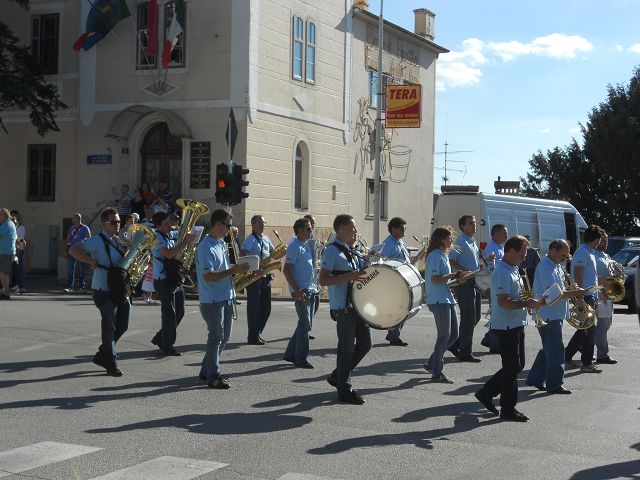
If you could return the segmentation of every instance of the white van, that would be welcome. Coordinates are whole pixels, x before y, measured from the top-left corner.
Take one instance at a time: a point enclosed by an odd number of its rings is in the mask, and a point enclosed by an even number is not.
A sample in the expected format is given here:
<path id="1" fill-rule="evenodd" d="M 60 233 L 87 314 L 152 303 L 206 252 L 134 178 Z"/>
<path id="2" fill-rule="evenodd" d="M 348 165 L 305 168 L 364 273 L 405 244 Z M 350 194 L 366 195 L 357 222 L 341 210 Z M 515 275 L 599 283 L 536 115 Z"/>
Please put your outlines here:
<path id="1" fill-rule="evenodd" d="M 451 186 L 447 191 L 439 195 L 431 225 L 431 231 L 439 226 L 450 225 L 459 233 L 458 220 L 462 215 L 467 214 L 475 216 L 477 223 L 477 233 L 475 237 L 483 250 L 491 237 L 491 226 L 497 224 L 507 225 L 509 235 L 519 234 L 528 237 L 532 247 L 543 253 L 547 251 L 549 243 L 556 238 L 564 238 L 570 242 L 572 252 L 580 245 L 587 225 L 580 213 L 568 202 L 526 197 L 491 194 L 474 191 L 457 190 Z"/>

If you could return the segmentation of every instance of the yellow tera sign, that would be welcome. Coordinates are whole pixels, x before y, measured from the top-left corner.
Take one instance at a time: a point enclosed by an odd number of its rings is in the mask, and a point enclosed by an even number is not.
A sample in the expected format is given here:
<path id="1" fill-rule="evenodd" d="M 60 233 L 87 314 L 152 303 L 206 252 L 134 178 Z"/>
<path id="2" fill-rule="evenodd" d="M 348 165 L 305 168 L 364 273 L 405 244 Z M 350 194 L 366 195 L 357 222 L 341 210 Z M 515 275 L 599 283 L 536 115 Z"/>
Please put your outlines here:
<path id="1" fill-rule="evenodd" d="M 386 90 L 386 115 L 385 128 L 419 128 L 421 123 L 421 85 L 387 85 Z"/>

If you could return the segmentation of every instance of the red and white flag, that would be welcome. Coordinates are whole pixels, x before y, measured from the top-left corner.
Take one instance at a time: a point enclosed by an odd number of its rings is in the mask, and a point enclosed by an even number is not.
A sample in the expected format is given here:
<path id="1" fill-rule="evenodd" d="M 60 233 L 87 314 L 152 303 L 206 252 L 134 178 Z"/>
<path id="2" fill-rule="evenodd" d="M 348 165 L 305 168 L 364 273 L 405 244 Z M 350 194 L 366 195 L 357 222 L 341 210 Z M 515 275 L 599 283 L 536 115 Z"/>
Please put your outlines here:
<path id="1" fill-rule="evenodd" d="M 176 0 L 174 13 L 172 17 L 170 25 L 166 35 L 162 57 L 162 67 L 167 68 L 169 64 L 171 56 L 171 52 L 178 40 L 179 35 L 184 32 L 185 18 L 185 5 L 184 0 Z"/>

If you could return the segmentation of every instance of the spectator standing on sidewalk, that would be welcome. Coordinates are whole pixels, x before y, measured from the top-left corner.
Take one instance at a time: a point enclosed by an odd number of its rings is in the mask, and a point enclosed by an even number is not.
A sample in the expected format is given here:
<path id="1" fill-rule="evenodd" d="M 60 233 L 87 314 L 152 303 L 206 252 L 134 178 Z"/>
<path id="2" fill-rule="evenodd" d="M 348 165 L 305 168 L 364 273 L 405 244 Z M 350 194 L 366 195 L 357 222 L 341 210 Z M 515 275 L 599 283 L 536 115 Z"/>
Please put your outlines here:
<path id="1" fill-rule="evenodd" d="M 120 217 L 121 225 L 121 229 L 125 224 L 129 217 L 130 213 L 130 209 L 133 198 L 129 192 L 129 187 L 126 183 L 121 186 L 121 195 L 115 199 L 116 209 Z"/>
<path id="2" fill-rule="evenodd" d="M 14 285 L 11 290 L 13 293 L 25 293 L 24 283 L 25 271 L 24 262 L 26 242 L 25 237 L 26 231 L 21 214 L 16 210 L 12 210 L 10 214 L 16 226 L 17 239 L 16 244 L 16 251 L 17 261 L 13 263 L 12 276 L 14 279 Z"/>
<path id="3" fill-rule="evenodd" d="M 72 217 L 72 225 L 68 230 L 66 239 L 68 266 L 67 271 L 67 287 L 64 291 L 67 293 L 73 293 L 74 287 L 79 291 L 85 289 L 85 264 L 79 261 L 68 253 L 71 248 L 77 244 L 91 237 L 91 233 L 88 226 L 82 223 L 82 217 L 80 213 L 74 213 Z M 76 270 L 78 275 L 76 278 Z"/>
<path id="4" fill-rule="evenodd" d="M 0 292 L 0 300 L 10 300 L 10 276 L 13 259 L 16 253 L 16 243 L 17 237 L 15 225 L 10 216 L 10 212 L 4 208 L 0 208 L 0 284 L 2 288 Z"/>

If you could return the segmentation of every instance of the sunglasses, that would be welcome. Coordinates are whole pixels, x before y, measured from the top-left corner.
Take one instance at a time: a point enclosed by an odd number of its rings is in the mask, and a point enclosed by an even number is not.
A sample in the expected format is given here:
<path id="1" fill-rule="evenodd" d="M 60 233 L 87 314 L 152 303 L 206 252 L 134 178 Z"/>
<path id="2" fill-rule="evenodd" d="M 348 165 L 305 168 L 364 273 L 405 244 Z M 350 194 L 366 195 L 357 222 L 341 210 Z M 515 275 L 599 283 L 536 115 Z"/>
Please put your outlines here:
<path id="1" fill-rule="evenodd" d="M 120 221 L 116 220 L 111 220 L 113 221 L 108 221 L 103 223 L 109 224 L 113 226 L 117 226 L 120 225 Z"/>

